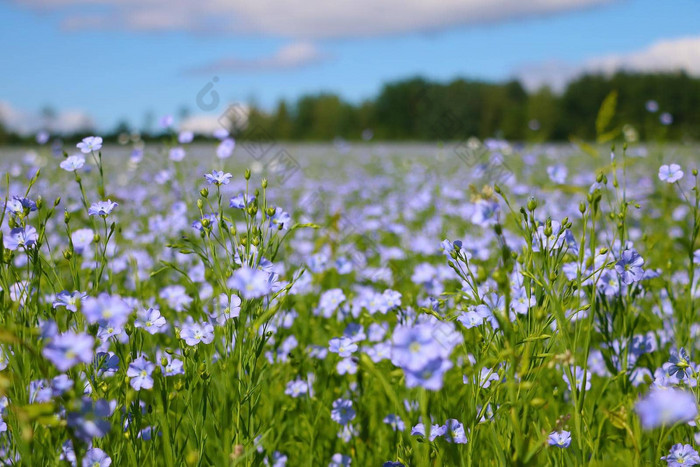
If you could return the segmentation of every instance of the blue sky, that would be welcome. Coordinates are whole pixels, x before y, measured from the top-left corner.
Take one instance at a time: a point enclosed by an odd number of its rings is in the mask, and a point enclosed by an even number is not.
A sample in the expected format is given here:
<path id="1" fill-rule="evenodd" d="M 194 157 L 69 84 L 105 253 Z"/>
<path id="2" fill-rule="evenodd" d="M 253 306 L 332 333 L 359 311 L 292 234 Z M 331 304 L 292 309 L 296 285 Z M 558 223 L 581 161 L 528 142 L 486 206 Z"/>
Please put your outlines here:
<path id="1" fill-rule="evenodd" d="M 384 82 L 415 75 L 441 80 L 463 77 L 496 80 L 519 77 L 533 87 L 546 81 L 556 86 L 580 72 L 624 67 L 642 69 L 683 68 L 696 75 L 700 70 L 700 4 L 697 0 L 660 1 L 656 0 L 542 0 L 529 12 L 520 0 L 463 0 L 467 7 L 449 1 L 431 4 L 438 10 L 433 16 L 424 13 L 426 6 L 418 0 L 398 17 L 384 20 L 381 12 L 322 9 L 301 13 L 297 19 L 285 11 L 296 7 L 295 1 L 267 0 L 268 10 L 250 11 L 246 5 L 228 7 L 222 12 L 216 0 L 199 1 L 202 11 L 194 10 L 191 0 L 152 1 L 148 10 L 131 0 L 104 0 L 99 7 L 80 0 L 18 0 L 0 3 L 2 58 L 0 62 L 0 99 L 6 120 L 27 120 L 45 106 L 91 119 L 99 129 L 107 130 L 123 119 L 139 127 L 147 110 L 158 116 L 186 107 L 196 114 L 214 115 L 223 111 L 225 101 L 254 102 L 269 109 L 281 98 L 292 99 L 304 93 L 332 91 L 353 102 L 374 96 Z M 214 86 L 222 101 L 220 109 L 205 111 L 196 108 L 196 95 L 215 75 L 218 79 Z M 352 3 L 359 10 L 370 3 L 360 0 Z M 513 4 L 522 10 L 508 13 Z"/>

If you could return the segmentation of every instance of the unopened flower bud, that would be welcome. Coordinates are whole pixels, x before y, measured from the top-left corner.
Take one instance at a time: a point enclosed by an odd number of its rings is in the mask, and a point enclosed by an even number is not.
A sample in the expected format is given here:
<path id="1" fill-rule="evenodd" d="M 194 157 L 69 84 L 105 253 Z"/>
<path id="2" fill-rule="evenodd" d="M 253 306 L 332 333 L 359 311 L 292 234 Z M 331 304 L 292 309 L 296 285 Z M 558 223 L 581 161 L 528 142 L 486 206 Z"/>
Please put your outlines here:
<path id="1" fill-rule="evenodd" d="M 531 197 L 528 201 L 527 205 L 527 209 L 531 212 L 532 212 L 536 209 L 538 204 L 536 199 L 533 197 Z"/>

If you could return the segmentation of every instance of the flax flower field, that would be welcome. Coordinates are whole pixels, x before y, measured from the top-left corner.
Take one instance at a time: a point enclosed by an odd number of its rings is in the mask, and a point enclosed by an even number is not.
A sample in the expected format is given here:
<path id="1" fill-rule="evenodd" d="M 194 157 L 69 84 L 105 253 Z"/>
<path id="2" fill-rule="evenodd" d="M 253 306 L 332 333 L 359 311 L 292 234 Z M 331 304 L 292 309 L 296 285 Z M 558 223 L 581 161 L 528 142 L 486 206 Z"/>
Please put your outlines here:
<path id="1" fill-rule="evenodd" d="M 333 145 L 284 145 L 237 141 L 220 132 L 220 141 L 191 143 L 193 135 L 172 130 L 161 142 L 106 144 L 98 136 L 63 145 L 40 138 L 34 147 L 0 149 L 2 250 L 0 280 L 0 464 L 35 466 L 260 466 L 324 466 L 699 465 L 700 278 L 699 148 L 686 145 L 518 145 L 499 140 L 393 145 L 337 142 Z"/>

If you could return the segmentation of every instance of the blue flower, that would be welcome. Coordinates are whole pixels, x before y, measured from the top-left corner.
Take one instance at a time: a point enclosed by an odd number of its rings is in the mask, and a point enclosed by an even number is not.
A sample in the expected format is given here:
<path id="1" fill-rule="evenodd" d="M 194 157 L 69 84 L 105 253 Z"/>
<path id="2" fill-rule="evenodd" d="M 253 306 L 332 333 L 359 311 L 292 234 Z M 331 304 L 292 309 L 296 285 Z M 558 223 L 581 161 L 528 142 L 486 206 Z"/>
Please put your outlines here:
<path id="1" fill-rule="evenodd" d="M 74 251 L 76 254 L 80 254 L 84 253 L 87 248 L 93 243 L 94 239 L 94 233 L 91 229 L 87 228 L 78 229 L 71 234 L 71 239 Z"/>
<path id="2" fill-rule="evenodd" d="M 110 428 L 110 424 L 106 419 L 112 415 L 113 409 L 110 403 L 102 399 L 94 401 L 88 397 L 83 397 L 78 411 L 69 412 L 66 417 L 67 424 L 74 429 L 76 437 L 87 443 L 91 442 L 93 438 L 100 438 L 106 435 Z"/>
<path id="3" fill-rule="evenodd" d="M 636 403 L 635 409 L 639 416 L 644 429 L 652 429 L 661 426 L 670 426 L 676 423 L 685 422 L 695 419 L 698 412 L 695 397 L 692 393 L 683 390 L 671 388 L 663 389 L 652 388 L 650 392 L 642 399 Z"/>
<path id="4" fill-rule="evenodd" d="M 320 298 L 319 304 L 319 308 L 323 317 L 330 318 L 342 302 L 346 301 L 346 297 L 342 289 L 335 288 L 324 291 Z"/>
<path id="5" fill-rule="evenodd" d="M 186 155 L 186 150 L 185 152 L 184 148 L 177 146 L 179 147 L 174 147 L 170 149 L 169 154 L 169 159 L 173 161 L 180 161 L 184 159 Z"/>
<path id="6" fill-rule="evenodd" d="M 621 258 L 615 265 L 615 269 L 619 275 L 620 274 L 622 283 L 628 285 L 642 280 L 644 276 L 644 271 L 642 267 L 644 264 L 644 260 L 635 249 L 630 249 L 622 252 Z"/>
<path id="7" fill-rule="evenodd" d="M 546 169 L 548 175 L 551 181 L 558 184 L 563 184 L 566 182 L 566 178 L 568 174 L 568 171 L 565 165 L 557 164 L 559 165 L 549 166 Z"/>
<path id="8" fill-rule="evenodd" d="M 394 431 L 405 431 L 405 425 L 402 419 L 398 415 L 392 414 L 388 414 L 382 421 L 390 426 L 391 426 Z"/>
<path id="9" fill-rule="evenodd" d="M 337 453 L 332 456 L 332 461 L 329 463 L 329 467 L 349 467 L 352 460 L 350 456 L 343 455 L 339 453 Z"/>
<path id="10" fill-rule="evenodd" d="M 560 448 L 568 448 L 571 442 L 571 433 L 567 431 L 564 430 L 560 431 L 555 431 L 550 434 L 548 438 L 548 445 L 553 446 Z"/>
<path id="11" fill-rule="evenodd" d="M 9 199 L 6 203 L 5 207 L 5 211 L 9 213 L 17 216 L 26 214 L 37 210 L 37 206 L 35 202 L 28 198 L 16 195 Z"/>
<path id="12" fill-rule="evenodd" d="M 158 308 L 150 308 L 139 312 L 134 324 L 135 328 L 142 328 L 152 335 L 161 332 L 161 329 L 166 325 L 166 321 L 164 317 L 162 317 Z"/>
<path id="13" fill-rule="evenodd" d="M 91 216 L 100 216 L 104 217 L 108 216 L 112 212 L 114 208 L 119 204 L 108 199 L 107 201 L 99 201 L 92 204 L 88 210 L 88 214 Z"/>
<path id="14" fill-rule="evenodd" d="M 93 448 L 88 449 L 82 462 L 82 467 L 109 467 L 112 462 L 111 458 L 101 449 L 93 447 Z"/>
<path id="15" fill-rule="evenodd" d="M 270 293 L 271 289 L 269 281 L 269 274 L 263 271 L 245 266 L 234 272 L 228 282 L 228 286 L 241 292 L 244 299 L 252 299 L 261 297 Z"/>
<path id="16" fill-rule="evenodd" d="M 173 376 L 180 375 L 184 374 L 183 363 L 182 361 L 167 353 L 159 351 L 157 354 L 157 360 L 162 372 L 164 376 Z"/>
<path id="17" fill-rule="evenodd" d="M 255 201 L 256 197 L 254 196 L 249 196 L 244 193 L 240 193 L 230 199 L 229 206 L 232 208 L 241 209 L 245 208 Z"/>
<path id="18" fill-rule="evenodd" d="M 457 319 L 462 324 L 468 329 L 478 326 L 482 324 L 484 318 L 480 314 L 473 310 L 464 312 L 459 315 Z"/>
<path id="19" fill-rule="evenodd" d="M 437 437 L 442 436 L 446 433 L 446 426 L 442 425 L 432 424 L 430 430 L 429 441 L 434 441 Z M 413 427 L 411 431 L 411 435 L 416 436 L 421 436 L 425 437 L 425 427 L 423 423 L 419 423 Z"/>
<path id="20" fill-rule="evenodd" d="M 167 114 L 167 115 L 162 116 L 159 120 L 159 122 L 160 126 L 164 129 L 168 129 L 173 125 L 174 121 L 174 119 L 172 115 Z"/>
<path id="21" fill-rule="evenodd" d="M 93 356 L 94 337 L 86 334 L 79 334 L 68 330 L 66 333 L 57 335 L 51 339 L 42 352 L 45 358 L 52 362 L 57 369 L 63 372 L 80 363 L 91 363 Z"/>
<path id="22" fill-rule="evenodd" d="M 201 232 L 206 230 L 207 229 L 211 229 L 215 226 L 219 219 L 218 213 L 213 213 L 211 214 L 204 214 L 200 219 L 196 220 L 192 223 L 192 227 L 196 230 Z M 205 229 L 204 225 L 207 221 L 209 223 L 207 228 Z"/>
<path id="23" fill-rule="evenodd" d="M 682 467 L 700 464 L 700 457 L 697 451 L 694 450 L 691 445 L 678 443 L 671 448 L 669 455 L 661 457 L 661 460 L 665 460 L 670 467 Z"/>
<path id="24" fill-rule="evenodd" d="M 95 298 L 89 297 L 83 300 L 81 310 L 90 324 L 98 323 L 105 328 L 109 324 L 114 327 L 121 328 L 125 325 L 131 312 L 131 308 L 118 296 L 112 296 L 106 293 L 102 293 Z"/>
<path id="25" fill-rule="evenodd" d="M 288 459 L 288 457 L 284 454 L 278 451 L 274 451 L 271 457 L 272 463 L 272 467 L 285 467 Z M 265 461 L 265 465 L 269 465 L 269 464 L 266 458 Z"/>
<path id="26" fill-rule="evenodd" d="M 304 380 L 298 378 L 294 380 L 287 383 L 285 391 L 285 394 L 289 395 L 295 398 L 297 398 L 308 393 L 308 383 Z"/>
<path id="27" fill-rule="evenodd" d="M 584 369 L 577 366 L 570 369 L 573 375 L 576 388 L 580 391 L 582 390 L 584 383 L 584 372 L 586 376 L 585 383 L 585 389 L 588 390 L 591 388 L 591 371 L 584 371 Z M 572 391 L 572 385 L 568 375 L 565 371 L 562 377 L 567 384 L 569 390 Z"/>
<path id="28" fill-rule="evenodd" d="M 62 169 L 69 172 L 73 172 L 83 167 L 85 163 L 85 159 L 80 155 L 71 155 L 59 164 Z"/>
<path id="29" fill-rule="evenodd" d="M 38 234 L 35 228 L 31 226 L 24 227 L 17 227 L 12 229 L 8 235 L 4 237 L 4 247 L 13 251 L 19 248 L 29 248 L 36 244 L 38 238 Z"/>
<path id="30" fill-rule="evenodd" d="M 674 375 L 681 379 L 686 377 L 688 373 L 688 369 L 690 368 L 690 359 L 685 349 L 681 348 L 678 352 L 674 351 L 671 351 L 671 355 L 668 361 L 672 364 L 669 369 L 669 373 L 672 377 Z"/>
<path id="31" fill-rule="evenodd" d="M 70 292 L 65 290 L 58 293 L 52 305 L 53 308 L 56 308 L 60 306 L 64 306 L 68 311 L 76 312 L 78 304 L 83 300 L 89 296 L 86 293 L 78 291 Z"/>
<path id="32" fill-rule="evenodd" d="M 329 349 L 331 352 L 339 354 L 342 357 L 350 357 L 358 348 L 357 344 L 351 339 L 347 337 L 343 337 L 339 338 L 334 338 L 329 341 Z"/>
<path id="33" fill-rule="evenodd" d="M 103 377 L 111 377 L 115 375 L 119 369 L 119 364 L 120 360 L 118 356 L 112 352 L 98 352 L 93 360 L 93 366 L 98 376 Z"/>
<path id="34" fill-rule="evenodd" d="M 222 159 L 229 158 L 232 154 L 235 148 L 235 141 L 231 138 L 226 138 L 219 144 L 216 150 L 217 158 Z"/>
<path id="35" fill-rule="evenodd" d="M 453 242 L 449 240 L 445 239 L 441 243 L 442 250 L 444 255 L 446 256 L 448 261 L 450 261 L 453 259 L 451 253 L 459 251 L 462 247 L 462 242 L 458 240 Z"/>
<path id="36" fill-rule="evenodd" d="M 344 358 L 339 361 L 336 367 L 338 373 L 342 375 L 345 374 L 355 374 L 357 371 L 357 365 L 353 358 Z"/>
<path id="37" fill-rule="evenodd" d="M 85 138 L 79 143 L 77 144 L 77 148 L 79 148 L 83 154 L 87 154 L 101 149 L 103 140 L 100 136 L 91 136 Z"/>
<path id="38" fill-rule="evenodd" d="M 462 423 L 455 419 L 448 419 L 444 426 L 446 430 L 444 438 L 445 437 L 446 441 L 453 443 L 460 444 L 467 444 L 467 439 L 464 427 Z"/>
<path id="39" fill-rule="evenodd" d="M 51 389 L 53 397 L 58 397 L 62 395 L 68 391 L 74 386 L 74 382 L 66 374 L 62 374 L 53 378 L 51 382 Z"/>
<path id="40" fill-rule="evenodd" d="M 355 412 L 352 407 L 353 405 L 351 400 L 339 398 L 333 402 L 332 406 L 331 415 L 331 419 L 338 423 L 342 425 L 346 425 L 355 418 Z"/>
<path id="41" fill-rule="evenodd" d="M 126 375 L 131 378 L 130 385 L 134 390 L 149 389 L 153 388 L 153 380 L 151 375 L 156 365 L 148 361 L 145 357 L 141 356 L 130 363 Z"/>
<path id="42" fill-rule="evenodd" d="M 194 346 L 202 342 L 209 345 L 214 339 L 214 327 L 209 323 L 200 323 L 192 322 L 183 324 L 182 329 L 180 332 L 180 338 L 184 340 L 188 346 Z"/>
<path id="43" fill-rule="evenodd" d="M 392 338 L 392 360 L 394 364 L 405 369 L 416 370 L 420 370 L 440 355 L 440 347 L 433 337 L 433 330 L 430 325 L 425 324 L 416 326 L 397 326 L 394 331 Z"/>
<path id="44" fill-rule="evenodd" d="M 167 302 L 168 306 L 178 312 L 182 312 L 193 300 L 188 294 L 184 286 L 178 284 L 164 287 L 160 292 L 160 297 Z"/>
<path id="45" fill-rule="evenodd" d="M 291 223 L 291 217 L 288 213 L 277 207 L 274 214 L 270 219 L 269 227 L 271 228 L 275 227 L 279 230 L 288 230 Z"/>
<path id="46" fill-rule="evenodd" d="M 669 165 L 662 165 L 659 170 L 658 175 L 659 179 L 668 183 L 674 183 L 679 180 L 685 175 L 681 168 L 678 164 L 673 163 Z"/>
<path id="47" fill-rule="evenodd" d="M 452 368 L 452 361 L 438 357 L 427 362 L 422 368 L 415 370 L 408 368 L 404 368 L 404 372 L 406 377 L 406 387 L 415 387 L 419 386 L 430 390 L 437 391 L 441 389 L 443 385 L 443 377 L 446 371 Z"/>
<path id="48" fill-rule="evenodd" d="M 194 138 L 194 134 L 192 131 L 184 130 L 186 131 L 181 131 L 178 135 L 178 142 L 181 144 L 187 144 L 192 142 Z"/>
<path id="49" fill-rule="evenodd" d="M 224 173 L 223 171 L 212 170 L 212 174 L 205 174 L 204 176 L 206 180 L 210 185 L 213 184 L 217 185 L 217 186 L 229 184 L 231 177 L 232 179 L 232 174 L 228 173 Z"/>

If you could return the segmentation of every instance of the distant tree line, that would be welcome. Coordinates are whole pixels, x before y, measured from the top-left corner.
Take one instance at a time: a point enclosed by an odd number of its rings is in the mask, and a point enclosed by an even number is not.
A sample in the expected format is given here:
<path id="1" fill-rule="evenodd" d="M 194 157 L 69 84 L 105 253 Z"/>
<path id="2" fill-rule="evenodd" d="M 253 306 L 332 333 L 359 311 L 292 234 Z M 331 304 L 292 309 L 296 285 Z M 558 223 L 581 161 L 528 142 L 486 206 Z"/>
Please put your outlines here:
<path id="1" fill-rule="evenodd" d="M 556 93 L 546 87 L 529 93 L 517 80 L 499 83 L 459 79 L 444 84 L 418 77 L 385 84 L 375 98 L 355 104 L 346 101 L 337 95 L 326 93 L 302 96 L 293 102 L 280 101 L 274 110 L 266 111 L 252 106 L 246 129 L 231 129 L 238 138 L 310 141 L 329 141 L 339 138 L 350 140 L 370 139 L 403 141 L 420 140 L 457 140 L 473 136 L 484 138 L 494 137 L 520 141 L 562 141 L 574 137 L 585 140 L 600 140 L 603 131 L 607 140 L 620 138 L 623 134 L 643 140 L 700 140 L 700 79 L 682 72 L 674 73 L 642 74 L 621 72 L 611 76 L 584 75 L 569 83 L 562 92 Z M 33 138 L 19 136 L 7 130 L 0 124 L 0 144 L 25 142 Z M 116 140 L 120 133 L 129 132 L 129 125 L 122 121 L 110 134 L 102 134 L 108 140 Z M 158 134 L 142 130 L 143 139 L 158 138 Z M 84 135 L 72 135 L 68 140 Z"/>
<path id="2" fill-rule="evenodd" d="M 471 136 L 482 138 L 495 137 L 524 141 L 568 140 L 572 136 L 587 140 L 598 139 L 603 128 L 597 128 L 602 103 L 613 93 L 615 98 L 612 107 L 608 107 L 605 132 L 610 137 L 621 136 L 623 131 L 640 139 L 700 139 L 700 80 L 683 73 L 649 74 L 618 73 L 612 76 L 585 75 L 569 83 L 559 95 L 546 87 L 528 93 L 519 81 L 497 83 L 460 79 L 445 84 L 430 81 L 419 77 L 385 84 L 376 98 L 354 105 L 333 94 L 306 95 L 291 103 L 282 100 L 274 111 L 268 112 L 252 108 L 248 127 L 266 131 L 243 131 L 243 136 L 264 133 L 277 139 L 327 141 L 338 137 L 350 140 L 358 140 L 371 134 L 378 140 L 455 140 Z"/>

